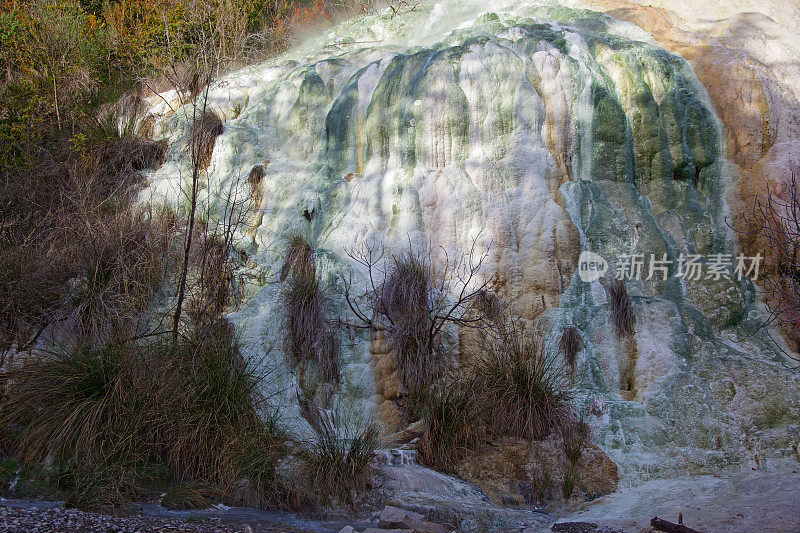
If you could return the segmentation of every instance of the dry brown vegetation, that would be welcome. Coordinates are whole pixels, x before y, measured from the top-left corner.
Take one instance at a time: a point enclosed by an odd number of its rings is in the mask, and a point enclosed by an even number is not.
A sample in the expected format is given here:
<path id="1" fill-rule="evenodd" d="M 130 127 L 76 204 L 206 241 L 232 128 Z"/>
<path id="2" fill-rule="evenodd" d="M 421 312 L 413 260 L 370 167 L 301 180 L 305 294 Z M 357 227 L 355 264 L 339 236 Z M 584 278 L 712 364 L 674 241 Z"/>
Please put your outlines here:
<path id="1" fill-rule="evenodd" d="M 92 491 L 131 497 L 131 492 L 147 484 L 148 469 L 161 464 L 171 478 L 182 482 L 201 482 L 213 485 L 222 497 L 232 493 L 238 479 L 249 479 L 255 498 L 276 505 L 286 490 L 279 487 L 273 468 L 282 455 L 285 438 L 268 422 L 269 415 L 257 384 L 265 377 L 252 372 L 255 366 L 241 357 L 229 327 L 222 324 L 214 332 L 204 332 L 203 337 L 187 339 L 178 345 L 161 341 L 145 343 L 113 342 L 101 348 L 85 347 L 30 356 L 24 363 L 3 373 L 3 386 L 7 388 L 0 414 L 0 426 L 16 428 L 14 441 L 18 457 L 29 462 L 53 461 L 56 472 L 71 479 L 78 502 L 96 503 Z"/>
<path id="2" fill-rule="evenodd" d="M 164 147 L 145 138 L 116 128 L 98 127 L 91 137 L 85 137 L 85 145 L 93 147 L 91 151 L 69 163 L 52 163 L 36 167 L 39 176 L 34 180 L 9 178 L 1 192 L 3 227 L 0 236 L 0 261 L 7 262 L 0 276 L 0 292 L 3 296 L 0 312 L 4 349 L 27 347 L 48 328 L 56 327 L 74 336 L 106 338 L 136 323 L 138 314 L 146 307 L 165 277 L 171 261 L 171 237 L 174 220 L 160 209 L 131 207 L 130 199 L 138 184 L 138 168 L 159 162 Z"/>
<path id="3" fill-rule="evenodd" d="M 287 352 L 293 365 L 299 367 L 303 381 L 307 383 L 305 376 L 310 364 L 314 365 L 319 383 L 328 383 L 339 384 L 339 353 L 340 347 L 335 322 L 329 318 L 325 308 L 325 296 L 317 278 L 314 250 L 301 236 L 294 236 L 289 240 L 285 259 L 281 274 L 281 282 L 289 278 L 289 285 L 284 294 L 284 303 L 288 325 Z"/>
<path id="4" fill-rule="evenodd" d="M 763 200 L 758 199 L 754 202 L 751 215 L 743 219 L 742 228 L 738 230 L 743 240 L 758 244 L 761 248 L 752 252 L 763 255 L 764 264 L 759 265 L 757 282 L 763 292 L 763 296 L 769 312 L 766 321 L 759 329 L 775 326 L 784 336 L 792 349 L 800 349 L 800 198 L 798 194 L 796 177 L 793 173 L 783 194 L 768 188 Z M 743 275 L 747 274 L 747 270 L 751 265 L 746 263 Z"/>
<path id="5" fill-rule="evenodd" d="M 202 169 L 206 169 L 209 165 L 217 137 L 223 133 L 223 124 L 221 118 L 215 113 L 203 110 L 200 116 L 196 117 L 191 125 L 190 138 L 190 144 L 192 155 L 192 161 L 197 163 Z"/>
<path id="6" fill-rule="evenodd" d="M 356 430 L 353 435 L 347 435 L 347 428 L 335 426 L 329 423 L 324 423 L 315 437 L 300 443 L 295 455 L 299 462 L 299 467 L 295 474 L 296 483 L 305 498 L 309 501 L 326 505 L 333 503 L 340 503 L 353 506 L 371 485 L 373 470 L 372 460 L 379 445 L 379 433 L 374 426 Z"/>
<path id="7" fill-rule="evenodd" d="M 539 440 L 544 439 L 554 430 L 574 424 L 575 417 L 571 405 L 572 398 L 563 368 L 558 365 L 554 357 L 547 355 L 540 341 L 535 337 L 526 333 L 519 322 L 510 319 L 500 327 L 488 331 L 485 349 L 481 357 L 460 370 L 452 380 L 425 393 L 422 414 L 425 428 L 419 447 L 422 461 L 430 467 L 448 471 L 471 450 L 479 447 L 494 438 L 505 437 Z"/>
<path id="8" fill-rule="evenodd" d="M 541 440 L 548 436 L 552 429 L 570 417 L 570 394 L 564 371 L 553 356 L 547 354 L 539 339 L 526 333 L 520 325 L 513 325 L 508 330 L 494 335 L 487 344 L 487 349 L 482 359 L 476 363 L 473 372 L 474 380 L 471 385 L 482 412 L 484 425 L 492 435 L 519 437 L 525 439 Z"/>
<path id="9" fill-rule="evenodd" d="M 424 396 L 422 407 L 423 432 L 418 447 L 420 462 L 432 468 L 446 472 L 451 471 L 457 463 L 463 459 L 469 451 L 481 445 L 486 439 L 484 428 L 476 422 L 480 409 L 478 404 L 471 395 L 472 391 L 467 387 L 443 385 L 431 389 Z"/>
<path id="10" fill-rule="evenodd" d="M 584 348 L 584 342 L 579 330 L 574 326 L 567 326 L 562 332 L 558 342 L 558 349 L 559 351 L 565 359 L 571 370 L 575 370 L 577 354 L 581 352 Z"/>
<path id="11" fill-rule="evenodd" d="M 475 283 L 484 257 L 476 258 L 473 253 L 455 260 L 446 257 L 439 269 L 435 266 L 427 251 L 408 250 L 386 257 L 385 250 L 365 248 L 350 251 L 349 256 L 366 271 L 367 284 L 366 292 L 358 297 L 352 293 L 352 278 L 344 280 L 345 289 L 344 298 L 358 321 L 355 327 L 380 329 L 387 332 L 393 346 L 401 384 L 412 394 L 423 390 L 443 374 L 443 337 L 448 326 L 477 327 L 487 323 L 487 317 L 480 313 L 475 314 L 475 302 L 485 296 L 489 282 Z"/>
<path id="12" fill-rule="evenodd" d="M 402 384 L 409 390 L 422 390 L 440 371 L 442 354 L 438 348 L 436 336 L 432 335 L 433 321 L 430 299 L 438 297 L 431 291 L 434 273 L 428 259 L 414 254 L 393 257 L 386 280 L 380 285 L 376 312 L 386 317 L 390 325 L 389 333 L 396 352 L 398 372 Z"/>
<path id="13" fill-rule="evenodd" d="M 476 282 L 482 259 L 474 260 L 471 255 L 454 261 L 446 258 L 442 267 L 436 269 L 427 253 L 407 251 L 387 257 L 382 251 L 363 249 L 350 252 L 350 257 L 365 269 L 367 281 L 366 291 L 357 298 L 352 292 L 352 278 L 345 281 L 345 300 L 360 323 L 355 326 L 381 329 L 387 332 L 391 343 L 404 396 L 403 407 L 412 418 L 419 410 L 423 423 L 423 432 L 418 448 L 423 464 L 447 472 L 470 451 L 495 438 L 545 439 L 553 430 L 574 419 L 566 373 L 553 356 L 547 354 L 538 338 L 528 334 L 520 321 L 510 318 L 502 303 L 488 288 L 488 284 Z M 458 363 L 444 352 L 443 331 L 449 325 L 479 330 L 473 340 L 484 343 L 475 358 Z M 580 332 L 568 332 L 563 345 L 572 361 L 582 346 Z"/>
<path id="14" fill-rule="evenodd" d="M 616 333 L 620 337 L 624 337 L 632 335 L 634 331 L 636 320 L 634 305 L 627 292 L 627 288 L 624 281 L 614 277 L 610 279 L 607 291 L 609 297 L 612 322 Z"/>
<path id="15" fill-rule="evenodd" d="M 7 76 L 0 88 L 0 217 L 0 392 L 0 433 L 4 452 L 40 466 L 69 493 L 70 505 L 115 505 L 125 499 L 142 497 L 152 483 L 173 484 L 166 504 L 200 506 L 218 498 L 248 505 L 294 505 L 302 497 L 323 503 L 332 499 L 352 504 L 369 483 L 376 440 L 374 427 L 347 436 L 322 423 L 314 440 L 298 443 L 295 454 L 304 484 L 299 494 L 275 473 L 279 462 L 292 451 L 273 421 L 258 384 L 269 377 L 253 372 L 259 365 L 241 355 L 233 328 L 222 316 L 232 300 L 231 236 L 239 221 L 227 220 L 218 228 L 195 222 L 197 192 L 223 126 L 221 118 L 207 109 L 204 92 L 219 73 L 284 45 L 292 27 L 330 18 L 332 11 L 325 3 L 171 2 L 96 5 L 60 0 L 46 8 L 15 3 L 0 20 L 0 65 Z M 389 331 L 404 388 L 420 398 L 426 418 L 420 453 L 428 464 L 447 470 L 466 450 L 498 434 L 540 438 L 559 422 L 566 401 L 550 362 L 527 337 L 498 336 L 465 383 L 444 387 L 446 330 L 498 322 L 497 309 L 484 284 L 474 283 L 482 262 L 470 256 L 436 266 L 427 253 L 408 250 L 379 265 L 371 250 L 353 256 L 370 273 L 364 313 L 350 293 L 346 296 L 362 327 L 379 327 Z M 314 367 L 318 383 L 339 384 L 338 322 L 329 316 L 312 245 L 297 236 L 290 240 L 282 273 L 288 321 L 288 355 L 303 373 Z M 190 214 L 134 207 L 131 201 L 141 184 L 141 171 L 162 164 L 168 146 L 152 139 L 152 122 L 140 119 L 142 90 L 138 79 L 147 87 L 177 87 L 182 103 L 194 104 L 188 143 L 192 164 Z M 180 286 L 171 329 L 160 331 L 167 318 L 152 308 L 158 292 L 178 278 Z M 257 166 L 248 178 L 253 199 L 260 198 L 265 167 Z M 37 350 L 11 362 L 4 355 L 31 351 L 44 333 L 57 333 Z M 361 13 L 375 11 L 376 2 L 364 1 L 337 7 Z M 394 13 L 416 7 L 413 2 L 388 2 Z M 180 320 L 185 296 L 189 321 Z"/>

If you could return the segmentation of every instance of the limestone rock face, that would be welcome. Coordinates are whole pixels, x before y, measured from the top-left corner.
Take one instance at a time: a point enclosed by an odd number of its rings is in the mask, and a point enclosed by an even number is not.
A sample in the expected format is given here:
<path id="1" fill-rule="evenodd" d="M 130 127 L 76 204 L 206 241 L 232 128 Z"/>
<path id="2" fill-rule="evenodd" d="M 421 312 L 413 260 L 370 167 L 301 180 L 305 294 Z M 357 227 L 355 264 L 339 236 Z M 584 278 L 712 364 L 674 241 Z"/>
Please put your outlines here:
<path id="1" fill-rule="evenodd" d="M 800 164 L 800 41 L 797 37 L 797 26 L 800 21 L 800 4 L 791 0 L 760 2 L 756 0 L 693 2 L 684 1 L 590 0 L 591 5 L 620 19 L 633 22 L 651 34 L 662 46 L 688 59 L 708 93 L 723 125 L 728 158 L 733 168 L 735 184 L 726 197 L 731 213 L 731 224 L 738 229 L 745 229 L 744 217 L 751 217 L 753 200 L 764 196 L 768 187 L 781 198 L 786 199 L 787 183 Z M 764 250 L 766 243 L 747 235 L 740 235 L 742 248 L 751 255 Z M 768 256 L 764 268 L 775 271 L 776 266 Z M 795 328 L 792 348 L 797 349 L 798 328 Z"/>
<path id="2" fill-rule="evenodd" d="M 785 369 L 784 358 L 764 334 L 742 339 L 739 331 L 759 321 L 755 287 L 747 280 L 638 279 L 627 283 L 638 316 L 634 335 L 620 340 L 611 326 L 605 279 L 585 284 L 575 272 L 580 251 L 594 251 L 616 267 L 621 254 L 650 254 L 676 262 L 681 255 L 737 253 L 736 237 L 725 222 L 743 169 L 755 169 L 781 135 L 771 122 L 758 131 L 732 108 L 734 100 L 711 98 L 688 61 L 662 47 L 640 27 L 599 12 L 547 2 L 502 4 L 493 13 L 485 3 L 452 0 L 425 4 L 395 17 L 387 13 L 350 21 L 317 36 L 283 56 L 223 77 L 210 87 L 207 106 L 225 121 L 203 180 L 201 205 L 210 220 L 242 220 L 236 243 L 251 260 L 236 273 L 242 304 L 229 315 L 243 337 L 244 348 L 269 375 L 264 384 L 281 407 L 284 422 L 300 432 L 304 427 L 297 402 L 297 380 L 283 354 L 286 330 L 279 273 L 287 239 L 299 232 L 316 248 L 317 271 L 332 315 L 350 316 L 340 296 L 344 280 L 352 280 L 356 293 L 366 286 L 366 272 L 348 257 L 348 251 L 361 246 L 384 246 L 391 252 L 428 249 L 435 263 L 470 253 L 487 254 L 480 273 L 519 316 L 532 321 L 553 354 L 562 328 L 576 325 L 585 340 L 573 377 L 578 407 L 585 410 L 597 443 L 619 468 L 621 483 L 634 483 L 678 468 L 703 469 L 790 453 L 797 446 L 800 381 Z M 403 395 L 386 338 L 342 330 L 341 385 L 330 408 L 341 416 L 373 417 L 391 434 L 408 425 L 396 401 Z M 174 92 L 151 99 L 156 134 L 170 142 L 168 161 L 151 175 L 141 200 L 184 207 L 190 170 L 186 150 L 192 106 L 179 107 Z M 593 7 L 636 21 L 639 5 L 608 2 Z M 463 351 L 457 330 L 446 334 L 450 353 Z M 671 42 L 663 45 L 681 54 L 685 49 Z M 792 123 L 788 110 L 780 120 Z"/>
<path id="3" fill-rule="evenodd" d="M 541 502 L 562 499 L 565 474 L 570 465 L 563 449 L 563 443 L 560 436 L 552 434 L 543 441 L 528 442 L 515 439 L 503 439 L 469 455 L 455 469 L 458 476 L 475 483 L 497 504 L 524 506 Z M 575 470 L 578 474 L 573 494 L 577 497 L 592 498 L 616 491 L 619 479 L 617 466 L 604 452 L 593 444 L 582 452 Z"/>

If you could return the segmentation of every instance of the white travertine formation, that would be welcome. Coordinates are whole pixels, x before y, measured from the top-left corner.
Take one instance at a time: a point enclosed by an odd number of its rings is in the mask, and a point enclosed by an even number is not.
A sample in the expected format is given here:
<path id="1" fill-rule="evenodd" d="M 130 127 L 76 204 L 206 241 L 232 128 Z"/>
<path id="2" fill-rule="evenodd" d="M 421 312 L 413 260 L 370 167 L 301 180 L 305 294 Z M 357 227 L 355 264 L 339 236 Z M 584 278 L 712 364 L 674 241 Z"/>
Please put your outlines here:
<path id="1" fill-rule="evenodd" d="M 742 163 L 729 161 L 730 134 L 689 62 L 663 48 L 638 26 L 594 11 L 546 2 L 492 4 L 451 0 L 425 4 L 395 17 L 384 14 L 346 22 L 274 60 L 223 77 L 210 88 L 207 106 L 225 121 L 204 180 L 202 204 L 206 218 L 221 221 L 232 206 L 247 221 L 238 234 L 237 246 L 249 256 L 239 270 L 243 300 L 230 317 L 244 337 L 246 351 L 272 371 L 264 386 L 279 396 L 287 424 L 300 421 L 296 378 L 285 361 L 283 317 L 278 276 L 287 238 L 299 231 L 317 248 L 317 262 L 332 314 L 348 315 L 346 307 L 336 296 L 348 271 L 360 285 L 365 277 L 346 256 L 351 248 L 376 242 L 394 250 L 428 246 L 436 260 L 468 253 L 472 246 L 487 256 L 482 273 L 521 317 L 533 320 L 552 351 L 564 325 L 577 325 L 588 346 L 579 356 L 575 384 L 582 408 L 590 405 L 596 441 L 620 466 L 623 482 L 633 483 L 676 467 L 707 468 L 789 452 L 798 440 L 798 379 L 784 370 L 783 358 L 763 334 L 742 341 L 736 334 L 759 321 L 754 287 L 749 281 L 640 280 L 627 284 L 637 308 L 637 331 L 631 339 L 618 340 L 611 325 L 603 283 L 584 284 L 574 273 L 580 250 L 592 250 L 613 262 L 620 253 L 664 254 L 675 262 L 680 254 L 735 253 L 737 240 L 725 222 Z M 192 106 L 180 107 L 175 93 L 151 99 L 157 134 L 171 142 L 169 161 L 151 175 L 142 200 L 184 208 L 184 191 L 191 174 L 186 148 Z M 339 412 L 374 415 L 385 400 L 376 386 L 369 338 L 348 341 L 343 331 L 342 386 L 330 408 Z M 265 177 L 254 187 L 247 178 L 255 165 L 263 165 Z M 785 75 L 775 83 L 792 85 L 793 67 L 774 67 Z M 797 52 L 764 48 L 763 57 Z M 638 5 L 626 3 L 625 15 L 633 20 Z"/>

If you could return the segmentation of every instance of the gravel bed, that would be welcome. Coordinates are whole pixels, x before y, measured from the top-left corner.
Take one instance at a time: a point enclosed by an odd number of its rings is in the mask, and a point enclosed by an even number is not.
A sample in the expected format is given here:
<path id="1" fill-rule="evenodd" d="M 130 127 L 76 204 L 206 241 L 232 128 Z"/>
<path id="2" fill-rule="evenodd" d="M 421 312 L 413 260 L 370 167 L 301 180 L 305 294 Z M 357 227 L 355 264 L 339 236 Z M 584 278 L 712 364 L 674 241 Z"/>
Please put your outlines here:
<path id="1" fill-rule="evenodd" d="M 277 525 L 252 524 L 227 524 L 217 519 L 187 520 L 168 518 L 150 517 L 138 515 L 118 516 L 82 511 L 60 507 L 22 507 L 8 506 L 0 502 L 0 532 L 39 533 L 76 533 L 80 532 L 123 533 L 141 533 L 152 532 L 175 533 L 181 532 L 192 533 L 252 533 L 301 532 L 305 530 Z"/>

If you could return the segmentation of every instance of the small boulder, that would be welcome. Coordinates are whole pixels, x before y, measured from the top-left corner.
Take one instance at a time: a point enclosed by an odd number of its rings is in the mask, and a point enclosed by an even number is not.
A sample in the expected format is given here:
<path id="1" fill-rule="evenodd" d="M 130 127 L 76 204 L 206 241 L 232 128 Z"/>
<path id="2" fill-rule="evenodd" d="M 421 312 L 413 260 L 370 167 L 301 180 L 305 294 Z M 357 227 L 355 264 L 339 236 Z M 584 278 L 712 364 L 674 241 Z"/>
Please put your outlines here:
<path id="1" fill-rule="evenodd" d="M 400 530 L 409 530 L 415 533 L 447 533 L 446 528 L 439 524 L 427 521 L 425 516 L 418 513 L 391 506 L 386 506 L 381 513 L 378 524 L 380 528 L 385 528 L 391 530 L 391 528 L 400 528 Z"/>
<path id="2" fill-rule="evenodd" d="M 424 515 L 396 507 L 386 505 L 382 511 L 379 519 L 378 526 L 385 529 L 398 528 L 409 528 L 409 522 L 424 522 L 426 518 Z"/>

